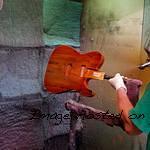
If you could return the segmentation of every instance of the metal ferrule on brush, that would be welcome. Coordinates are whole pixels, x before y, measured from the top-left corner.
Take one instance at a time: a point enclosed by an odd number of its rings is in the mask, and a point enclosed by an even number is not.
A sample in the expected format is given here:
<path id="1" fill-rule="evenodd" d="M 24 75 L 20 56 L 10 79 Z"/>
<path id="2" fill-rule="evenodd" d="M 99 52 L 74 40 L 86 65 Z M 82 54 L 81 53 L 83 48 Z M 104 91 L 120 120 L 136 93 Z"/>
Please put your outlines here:
<path id="1" fill-rule="evenodd" d="M 148 62 L 147 62 L 139 66 L 139 69 L 145 69 L 146 67 L 150 67 L 150 61 Z"/>

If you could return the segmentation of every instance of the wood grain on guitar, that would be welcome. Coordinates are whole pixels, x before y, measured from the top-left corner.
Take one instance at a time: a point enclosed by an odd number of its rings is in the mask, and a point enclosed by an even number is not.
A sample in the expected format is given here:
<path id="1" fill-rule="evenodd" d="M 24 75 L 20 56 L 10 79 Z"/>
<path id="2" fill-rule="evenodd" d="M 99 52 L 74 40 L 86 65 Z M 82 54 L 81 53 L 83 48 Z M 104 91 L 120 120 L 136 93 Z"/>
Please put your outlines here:
<path id="1" fill-rule="evenodd" d="M 102 54 L 96 51 L 89 52 L 87 53 L 81 54 L 77 51 L 71 47 L 62 45 L 55 48 L 51 56 L 50 57 L 47 67 L 44 80 L 44 85 L 47 91 L 54 93 L 59 93 L 71 90 L 79 91 L 81 95 L 88 96 L 94 96 L 95 94 L 93 91 L 88 88 L 88 81 L 91 79 L 96 79 L 103 80 L 104 78 L 104 73 L 102 72 L 98 72 L 98 70 L 102 65 L 104 61 L 104 58 Z"/>

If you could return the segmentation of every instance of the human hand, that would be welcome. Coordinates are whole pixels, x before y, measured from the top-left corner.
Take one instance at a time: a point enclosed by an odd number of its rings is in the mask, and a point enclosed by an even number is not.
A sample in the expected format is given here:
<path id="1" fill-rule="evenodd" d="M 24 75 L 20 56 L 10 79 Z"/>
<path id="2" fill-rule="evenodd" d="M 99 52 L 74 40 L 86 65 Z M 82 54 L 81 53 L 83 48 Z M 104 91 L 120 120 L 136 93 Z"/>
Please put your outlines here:
<path id="1" fill-rule="evenodd" d="M 113 87 L 117 90 L 121 88 L 125 88 L 124 89 L 127 94 L 127 89 L 124 83 L 123 79 L 124 77 L 119 74 L 121 73 L 117 73 L 114 77 L 108 80 Z"/>

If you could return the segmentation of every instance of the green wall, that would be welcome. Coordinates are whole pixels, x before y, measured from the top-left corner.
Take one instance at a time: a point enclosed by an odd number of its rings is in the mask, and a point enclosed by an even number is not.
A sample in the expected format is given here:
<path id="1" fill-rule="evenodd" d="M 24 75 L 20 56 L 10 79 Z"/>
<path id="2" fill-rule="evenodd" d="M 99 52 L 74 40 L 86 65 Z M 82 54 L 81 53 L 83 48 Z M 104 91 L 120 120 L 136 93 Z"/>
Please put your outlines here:
<path id="1" fill-rule="evenodd" d="M 108 74 L 113 75 L 118 72 L 119 72 L 123 75 L 128 77 L 142 79 L 145 83 L 147 79 L 148 81 L 148 76 L 142 76 L 146 73 L 141 72 L 137 67 L 141 62 L 141 53 L 143 53 L 142 46 L 142 37 L 144 0 L 128 0 L 124 1 L 116 0 L 88 0 L 84 0 L 84 8 L 82 17 L 81 28 L 82 32 L 81 41 L 81 50 L 85 51 L 96 50 L 100 51 L 105 57 L 105 61 L 103 67 L 102 65 L 101 71 L 104 71 Z M 120 150 L 118 149 L 127 150 L 137 150 L 141 149 L 144 150 L 146 140 L 145 135 L 135 136 L 135 137 L 127 135 L 127 134 L 117 127 L 111 128 L 100 122 L 89 120 L 84 121 L 85 127 L 83 133 L 83 147 L 87 150 L 92 150 L 90 149 L 99 150 Z M 112 113 L 117 113 L 116 100 L 115 90 L 109 85 L 108 81 L 96 81 L 92 80 L 88 86 L 97 93 L 95 97 L 92 98 L 82 97 L 82 102 L 93 107 L 98 108 L 104 110 L 108 110 Z M 143 80 L 144 77 L 146 80 Z"/>

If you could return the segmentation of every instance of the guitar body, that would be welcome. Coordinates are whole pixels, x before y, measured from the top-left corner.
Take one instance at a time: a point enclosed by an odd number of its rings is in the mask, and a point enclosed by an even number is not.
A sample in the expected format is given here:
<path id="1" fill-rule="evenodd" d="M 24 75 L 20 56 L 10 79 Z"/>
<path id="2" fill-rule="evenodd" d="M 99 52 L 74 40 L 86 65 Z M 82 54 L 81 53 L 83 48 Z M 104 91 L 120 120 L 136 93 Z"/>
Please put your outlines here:
<path id="1" fill-rule="evenodd" d="M 88 82 L 91 78 L 86 78 L 81 76 L 81 71 L 83 66 L 84 67 L 97 71 L 102 65 L 104 61 L 104 58 L 99 52 L 95 51 L 90 52 L 82 54 L 81 54 L 71 47 L 62 45 L 55 48 L 49 59 L 44 79 L 44 86 L 47 91 L 54 93 L 59 93 L 71 90 L 79 91 L 82 95 L 87 96 L 91 96 L 95 95 L 88 87 Z"/>

